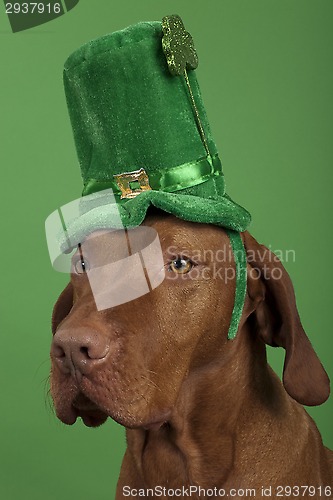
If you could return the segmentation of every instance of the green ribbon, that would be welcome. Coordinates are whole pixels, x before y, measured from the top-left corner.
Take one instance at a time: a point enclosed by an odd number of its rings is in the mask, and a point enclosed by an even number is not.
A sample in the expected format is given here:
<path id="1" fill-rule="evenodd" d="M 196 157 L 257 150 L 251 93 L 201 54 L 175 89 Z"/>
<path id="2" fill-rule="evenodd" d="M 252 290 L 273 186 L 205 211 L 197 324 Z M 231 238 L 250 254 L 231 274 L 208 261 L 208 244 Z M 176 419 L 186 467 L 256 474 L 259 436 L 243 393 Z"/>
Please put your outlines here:
<path id="1" fill-rule="evenodd" d="M 229 229 L 225 229 L 229 237 L 235 261 L 236 275 L 236 284 L 234 305 L 230 322 L 228 334 L 228 340 L 234 340 L 238 331 L 246 297 L 247 283 L 247 260 L 246 253 L 240 233 Z"/>
<path id="2" fill-rule="evenodd" d="M 162 169 L 159 172 L 147 173 L 149 179 L 149 184 L 152 190 L 172 192 L 195 186 L 204 182 L 215 176 L 223 176 L 222 166 L 218 154 L 213 157 L 207 156 L 196 161 L 189 162 L 175 167 Z M 89 179 L 85 184 L 82 195 L 84 196 L 106 189 L 112 189 L 115 195 L 121 195 L 121 191 L 115 179 L 105 180 Z"/>

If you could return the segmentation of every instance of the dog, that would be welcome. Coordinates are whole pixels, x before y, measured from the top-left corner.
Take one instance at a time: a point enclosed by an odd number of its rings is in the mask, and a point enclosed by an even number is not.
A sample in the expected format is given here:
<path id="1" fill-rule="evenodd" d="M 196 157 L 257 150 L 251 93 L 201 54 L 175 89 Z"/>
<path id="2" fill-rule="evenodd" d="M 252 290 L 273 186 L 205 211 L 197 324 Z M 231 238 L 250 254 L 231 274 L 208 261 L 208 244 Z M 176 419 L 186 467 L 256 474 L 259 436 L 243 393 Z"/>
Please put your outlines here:
<path id="1" fill-rule="evenodd" d="M 185 221 L 163 211 L 149 211 L 144 223 L 157 231 L 165 258 L 166 277 L 160 286 L 133 301 L 102 311 L 97 310 L 86 273 L 71 272 L 71 280 L 55 304 L 52 320 L 53 337 L 51 349 L 51 392 L 57 416 L 64 424 L 73 424 L 79 416 L 87 426 L 99 426 L 110 417 L 126 428 L 127 446 L 117 486 L 116 499 L 144 496 L 172 498 L 171 490 L 180 497 L 203 498 L 206 494 L 217 499 L 223 494 L 241 499 L 248 488 L 258 497 L 284 498 L 288 496 L 307 498 L 333 498 L 333 453 L 324 446 L 317 427 L 302 405 L 319 405 L 329 397 L 329 380 L 302 327 L 297 310 L 292 282 L 282 264 L 269 249 L 261 245 L 246 231 L 241 234 L 247 254 L 247 293 L 238 332 L 235 340 L 228 340 L 227 335 L 235 297 L 235 277 L 224 271 L 235 269 L 232 251 L 224 253 L 225 258 L 217 261 L 216 257 L 222 248 L 231 250 L 227 234 L 222 227 Z M 283 384 L 267 363 L 266 344 L 286 349 Z M 99 238 L 87 237 L 86 254 L 107 251 L 109 235 L 102 230 Z M 221 280 L 222 272 L 230 277 Z"/>

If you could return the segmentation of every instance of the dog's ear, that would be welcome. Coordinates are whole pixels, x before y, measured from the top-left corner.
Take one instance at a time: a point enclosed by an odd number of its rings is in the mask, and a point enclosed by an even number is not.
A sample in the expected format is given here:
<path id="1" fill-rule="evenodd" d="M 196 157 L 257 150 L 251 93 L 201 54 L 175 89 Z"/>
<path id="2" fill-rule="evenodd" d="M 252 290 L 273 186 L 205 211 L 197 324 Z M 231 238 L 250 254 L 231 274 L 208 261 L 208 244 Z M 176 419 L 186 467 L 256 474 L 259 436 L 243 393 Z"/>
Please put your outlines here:
<path id="1" fill-rule="evenodd" d="M 270 250 L 257 242 L 248 232 L 243 232 L 242 236 L 247 255 L 247 259 L 251 270 L 248 274 L 248 282 L 257 279 L 264 285 L 264 296 L 254 312 L 257 322 L 258 333 L 266 344 L 276 347 L 283 347 L 286 351 L 283 374 L 283 384 L 289 395 L 301 404 L 312 406 L 321 404 L 327 400 L 330 392 L 329 379 L 302 327 L 296 305 L 294 290 L 290 277 L 280 261 Z"/>
<path id="2" fill-rule="evenodd" d="M 63 290 L 54 306 L 52 316 L 52 333 L 55 334 L 57 328 L 62 321 L 69 313 L 72 308 L 73 304 L 73 288 L 71 283 L 69 283 L 64 290 Z"/>

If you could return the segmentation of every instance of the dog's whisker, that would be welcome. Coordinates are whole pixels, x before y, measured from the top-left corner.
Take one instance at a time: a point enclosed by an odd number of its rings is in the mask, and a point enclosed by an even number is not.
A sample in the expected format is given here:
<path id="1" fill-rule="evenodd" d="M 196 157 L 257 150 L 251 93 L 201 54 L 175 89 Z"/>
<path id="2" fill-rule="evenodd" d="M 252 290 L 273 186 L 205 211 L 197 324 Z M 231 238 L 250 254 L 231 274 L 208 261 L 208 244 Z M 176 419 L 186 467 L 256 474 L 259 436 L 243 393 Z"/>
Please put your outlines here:
<path id="1" fill-rule="evenodd" d="M 152 370 L 146 369 L 147 372 L 157 375 L 157 372 Z"/>
<path id="2" fill-rule="evenodd" d="M 46 359 L 39 364 L 36 369 L 34 375 L 34 379 L 35 379 L 39 371 L 42 367 L 43 366 L 50 361 L 49 360 L 48 358 Z"/>
<path id="3" fill-rule="evenodd" d="M 50 380 L 50 375 L 49 375 L 43 380 L 44 384 L 44 403 L 46 408 L 50 410 L 54 413 L 54 408 L 51 395 Z"/>
<path id="4" fill-rule="evenodd" d="M 160 387 L 154 382 L 151 379 L 144 375 L 141 375 L 141 379 L 142 378 L 148 381 L 150 385 L 154 387 L 160 391 L 161 391 Z"/>
<path id="5" fill-rule="evenodd" d="M 144 395 L 145 394 L 141 394 L 141 397 L 146 401 L 147 405 L 149 405 L 149 401 L 148 400 Z"/>

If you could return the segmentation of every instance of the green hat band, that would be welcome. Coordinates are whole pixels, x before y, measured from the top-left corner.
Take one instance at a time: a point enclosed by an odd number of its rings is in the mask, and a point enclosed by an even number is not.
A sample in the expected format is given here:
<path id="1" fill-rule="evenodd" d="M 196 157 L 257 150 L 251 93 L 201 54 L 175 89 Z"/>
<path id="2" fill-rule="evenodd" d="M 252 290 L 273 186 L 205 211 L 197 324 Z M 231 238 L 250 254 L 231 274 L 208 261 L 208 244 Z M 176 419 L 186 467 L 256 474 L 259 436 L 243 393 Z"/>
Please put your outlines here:
<path id="1" fill-rule="evenodd" d="M 129 197 L 124 195 L 124 190 L 123 186 L 125 181 L 132 198 L 145 190 L 149 189 L 168 192 L 173 192 L 192 187 L 207 181 L 213 177 L 223 176 L 222 167 L 219 157 L 217 155 L 212 158 L 206 157 L 171 168 L 166 168 L 152 173 L 148 176 L 144 169 L 128 172 L 118 175 L 113 176 L 114 180 L 106 181 L 95 179 L 88 179 L 84 187 L 83 196 L 106 189 L 112 189 L 114 193 L 122 198 Z M 144 184 L 140 181 L 140 177 L 144 177 L 145 182 Z"/>

